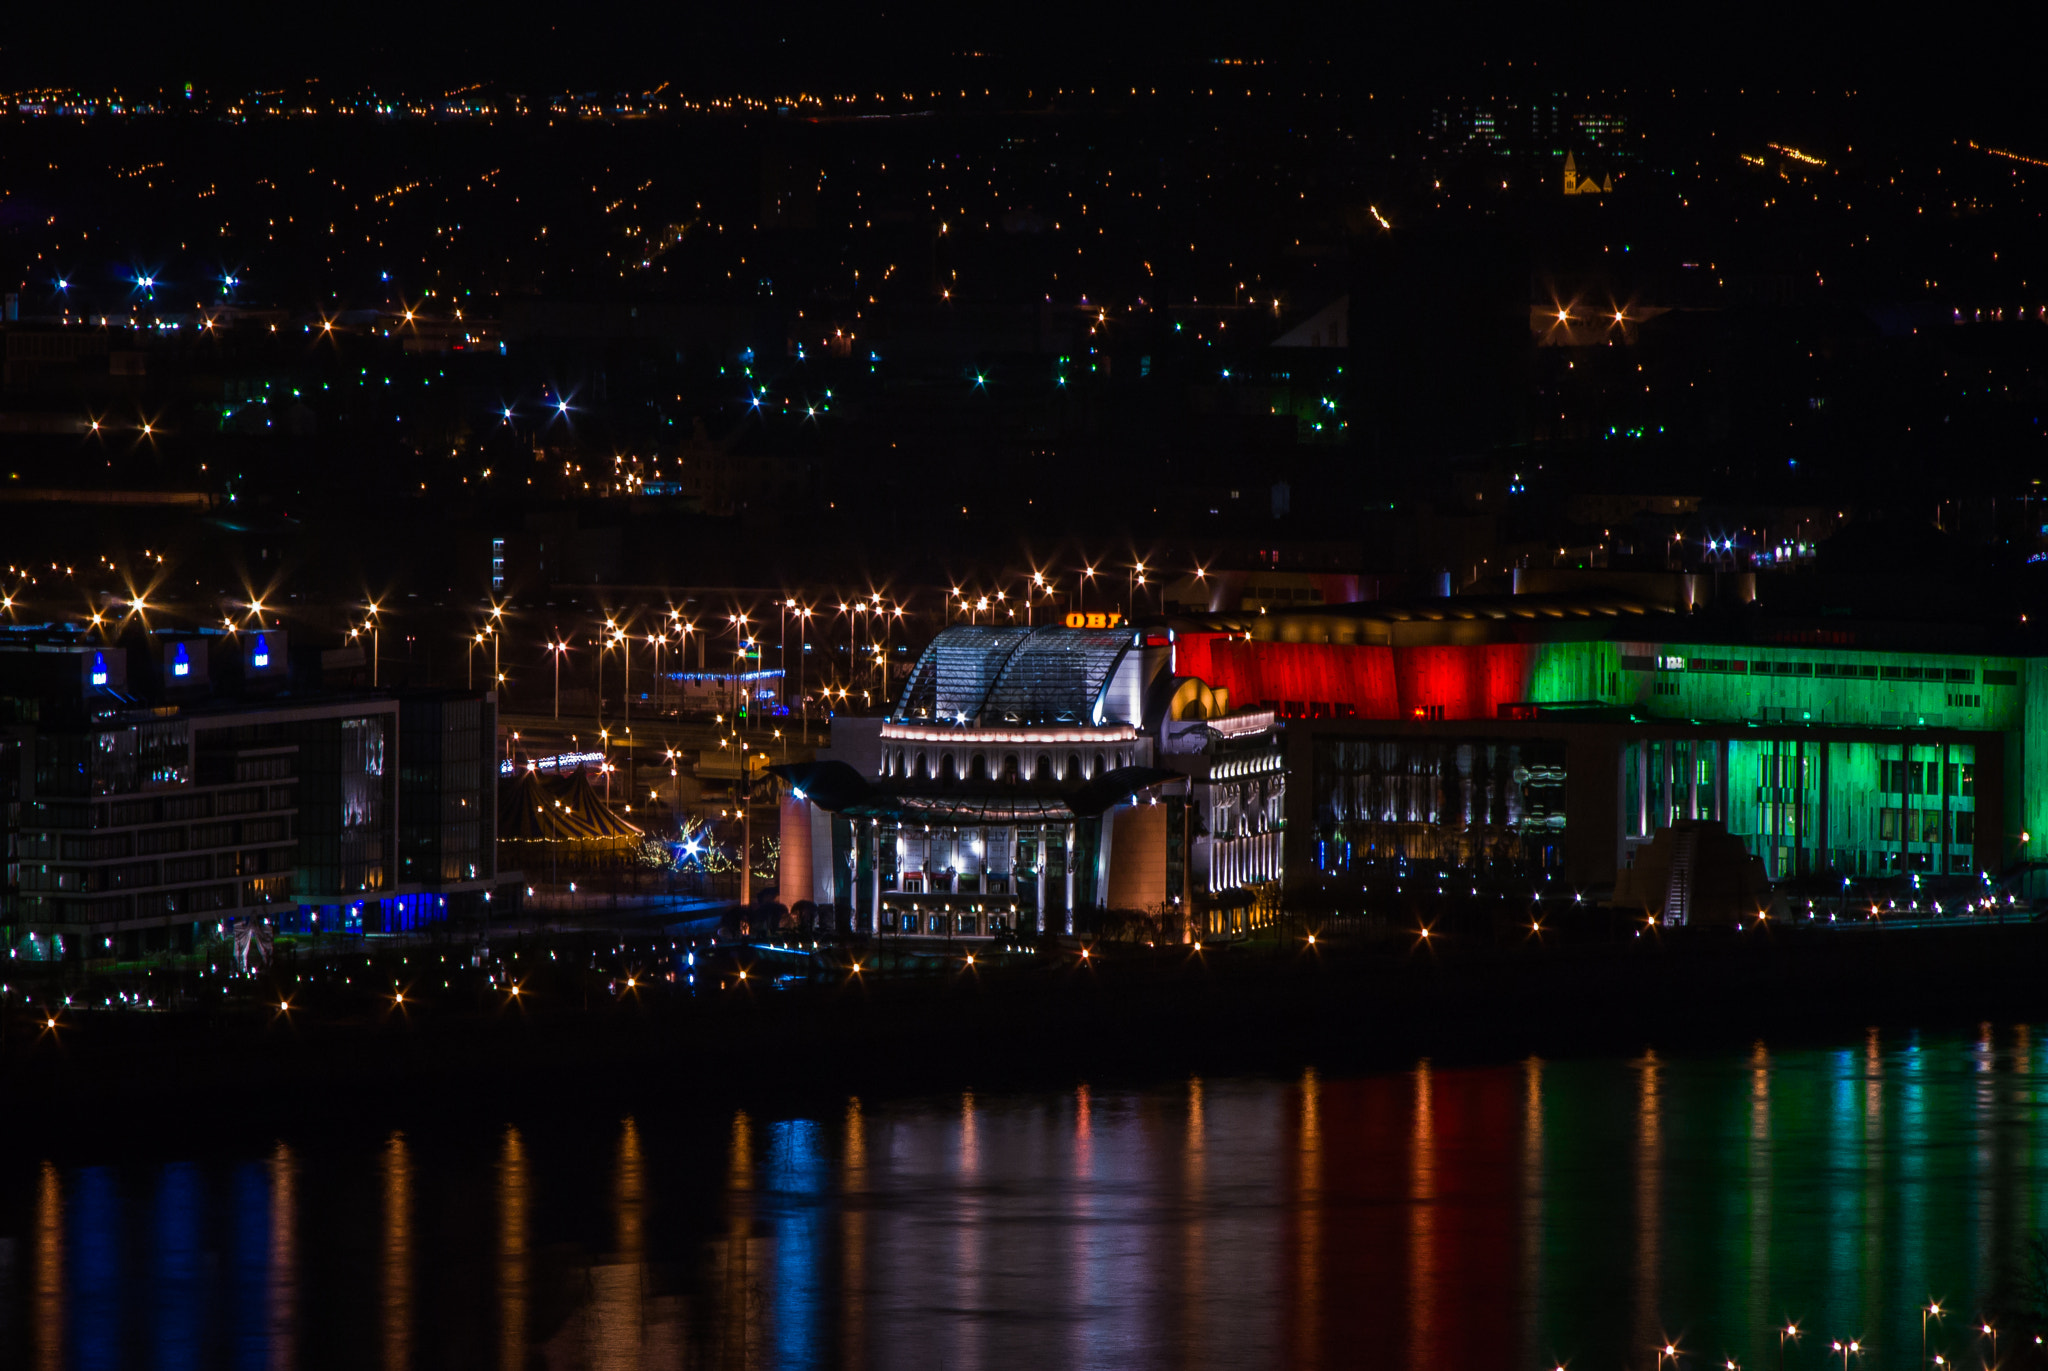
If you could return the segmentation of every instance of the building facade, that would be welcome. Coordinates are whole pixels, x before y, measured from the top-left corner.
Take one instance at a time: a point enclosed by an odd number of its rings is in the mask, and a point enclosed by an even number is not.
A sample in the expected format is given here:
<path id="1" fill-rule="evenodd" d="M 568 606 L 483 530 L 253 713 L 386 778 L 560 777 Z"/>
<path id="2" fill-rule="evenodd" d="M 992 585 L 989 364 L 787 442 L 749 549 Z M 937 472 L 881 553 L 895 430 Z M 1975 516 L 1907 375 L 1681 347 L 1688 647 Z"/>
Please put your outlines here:
<path id="1" fill-rule="evenodd" d="M 1774 619 L 1750 607 L 1688 614 L 1619 597 L 1526 595 L 1360 605 L 1185 627 L 1176 635 L 1176 670 L 1196 674 L 1280 717 L 1290 784 L 1284 827 L 1291 890 L 1335 892 L 1384 861 L 1425 862 L 1445 868 L 1551 873 L 1589 891 L 1607 890 L 1659 833 L 1681 823 L 1712 822 L 1739 839 L 1776 883 L 1908 878 L 1985 882 L 2025 869 L 2048 818 L 2048 667 L 2020 631 L 1958 623 L 1927 625 Z"/>
<path id="2" fill-rule="evenodd" d="M 0 931 L 15 955 L 41 959 L 129 957 L 188 949 L 207 929 L 237 919 L 259 919 L 286 930 L 396 932 L 485 897 L 495 880 L 494 703 L 492 696 L 329 695 L 292 689 L 282 632 L 222 636 L 203 647 L 184 641 L 116 646 L 57 631 L 0 638 L 0 765 L 5 765 L 7 862 Z"/>
<path id="3" fill-rule="evenodd" d="M 835 907 L 846 925 L 862 933 L 931 939 L 1075 934 L 1095 911 L 1137 912 L 1184 936 L 1199 936 L 1213 910 L 1251 908 L 1248 887 L 1280 880 L 1284 773 L 1271 711 L 1238 711 L 1201 681 L 1173 674 L 1171 634 L 1110 628 L 956 626 L 939 633 L 920 658 L 894 711 L 884 718 L 835 718 L 832 745 L 814 766 L 781 768 L 798 800 L 784 814 L 784 849 L 809 852 L 808 869 L 788 872 L 781 896 Z M 789 841 L 792 824 L 804 829 L 800 845 Z"/>

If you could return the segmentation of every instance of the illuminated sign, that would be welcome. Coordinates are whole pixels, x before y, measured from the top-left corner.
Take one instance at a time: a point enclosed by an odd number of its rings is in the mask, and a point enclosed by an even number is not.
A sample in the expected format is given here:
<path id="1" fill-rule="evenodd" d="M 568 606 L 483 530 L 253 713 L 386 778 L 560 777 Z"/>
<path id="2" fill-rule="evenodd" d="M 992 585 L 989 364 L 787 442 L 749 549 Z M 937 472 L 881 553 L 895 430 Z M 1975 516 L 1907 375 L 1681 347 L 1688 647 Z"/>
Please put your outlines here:
<path id="1" fill-rule="evenodd" d="M 603 752 L 574 752 L 529 760 L 526 769 L 544 772 L 563 772 L 575 770 L 587 765 L 595 766 L 605 761 Z M 501 775 L 514 775 L 518 766 L 513 760 L 507 759 L 500 762 Z"/>
<path id="2" fill-rule="evenodd" d="M 189 676 L 191 667 L 188 650 L 184 643 L 178 643 L 175 647 L 172 665 L 172 677 L 177 678 L 185 678 Z"/>
<path id="3" fill-rule="evenodd" d="M 106 658 L 103 652 L 96 651 L 93 655 L 90 679 L 92 685 L 96 687 L 106 686 L 108 682 L 108 668 Z"/>
<path id="4" fill-rule="evenodd" d="M 257 669 L 266 669 L 271 661 L 266 637 L 259 633 L 256 639 L 251 658 L 252 666 Z"/>
<path id="5" fill-rule="evenodd" d="M 1076 612 L 1068 612 L 1065 618 L 1065 626 L 1074 629 L 1103 629 L 1116 627 L 1123 617 L 1119 612 Z"/>

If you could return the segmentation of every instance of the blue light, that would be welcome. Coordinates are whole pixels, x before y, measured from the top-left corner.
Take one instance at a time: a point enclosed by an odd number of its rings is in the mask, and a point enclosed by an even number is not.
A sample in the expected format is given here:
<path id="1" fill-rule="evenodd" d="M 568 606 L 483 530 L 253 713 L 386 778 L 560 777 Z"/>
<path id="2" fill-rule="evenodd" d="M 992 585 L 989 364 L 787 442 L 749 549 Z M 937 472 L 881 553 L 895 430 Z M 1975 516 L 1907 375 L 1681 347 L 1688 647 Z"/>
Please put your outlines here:
<path id="1" fill-rule="evenodd" d="M 252 667 L 260 670 L 268 667 L 270 660 L 266 635 L 258 633 L 251 658 Z"/>
<path id="2" fill-rule="evenodd" d="M 570 407 L 567 401 L 563 400 L 558 402 L 557 408 L 559 413 L 566 414 Z"/>
<path id="3" fill-rule="evenodd" d="M 56 283 L 58 290 L 68 290 L 70 285 L 68 279 L 59 278 Z"/>
<path id="4" fill-rule="evenodd" d="M 94 687 L 105 687 L 108 682 L 108 667 L 104 652 L 95 651 L 92 662 L 90 681 Z"/>
<path id="5" fill-rule="evenodd" d="M 172 675 L 177 678 L 184 678 L 189 676 L 190 668 L 189 654 L 186 646 L 183 642 L 176 644 L 172 668 Z"/>

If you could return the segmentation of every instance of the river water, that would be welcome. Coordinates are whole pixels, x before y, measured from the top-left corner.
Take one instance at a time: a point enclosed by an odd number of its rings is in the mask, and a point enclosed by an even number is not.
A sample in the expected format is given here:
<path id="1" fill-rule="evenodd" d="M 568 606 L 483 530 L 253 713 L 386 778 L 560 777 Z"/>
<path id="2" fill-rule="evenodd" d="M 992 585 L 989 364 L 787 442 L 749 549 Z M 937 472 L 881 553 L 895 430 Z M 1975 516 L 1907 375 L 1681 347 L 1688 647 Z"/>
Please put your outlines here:
<path id="1" fill-rule="evenodd" d="M 1941 1299 L 1928 1348 L 1974 1367 L 1989 1349 L 1976 1324 L 1994 1316 L 2012 1360 L 2034 1237 L 2048 1222 L 2048 1041 L 2038 1027 L 1988 1025 L 1977 1034 L 1874 1034 L 1832 1046 L 1453 1066 L 1426 1062 L 1378 1075 L 1182 1079 L 1151 1086 L 837 1102 L 808 1112 L 678 1108 L 659 1081 L 632 1110 L 510 1110 L 504 1119 L 388 1125 L 367 1105 L 348 1124 L 187 1150 L 137 1134 L 72 1156 L 0 1152 L 0 1363 L 44 1368 L 887 1367 L 1180 1367 L 1653 1368 L 1667 1338 L 1690 1366 L 1777 1367 L 1779 1326 L 1797 1320 L 1785 1366 L 1839 1366 L 1833 1340 L 1858 1340 L 1866 1368 L 1920 1365 L 1920 1305 Z"/>

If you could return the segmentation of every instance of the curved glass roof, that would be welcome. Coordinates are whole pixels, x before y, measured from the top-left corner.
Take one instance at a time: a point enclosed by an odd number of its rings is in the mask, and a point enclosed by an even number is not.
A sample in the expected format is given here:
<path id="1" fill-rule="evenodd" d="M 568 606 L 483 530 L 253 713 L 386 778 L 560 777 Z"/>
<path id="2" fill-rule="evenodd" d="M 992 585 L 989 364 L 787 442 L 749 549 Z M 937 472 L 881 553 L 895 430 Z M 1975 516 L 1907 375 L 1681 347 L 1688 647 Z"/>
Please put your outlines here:
<path id="1" fill-rule="evenodd" d="M 893 718 L 900 722 L 935 722 L 1003 726 L 1091 723 L 1094 703 L 1134 639 L 1131 630 L 956 626 L 935 637 L 916 665 Z"/>

